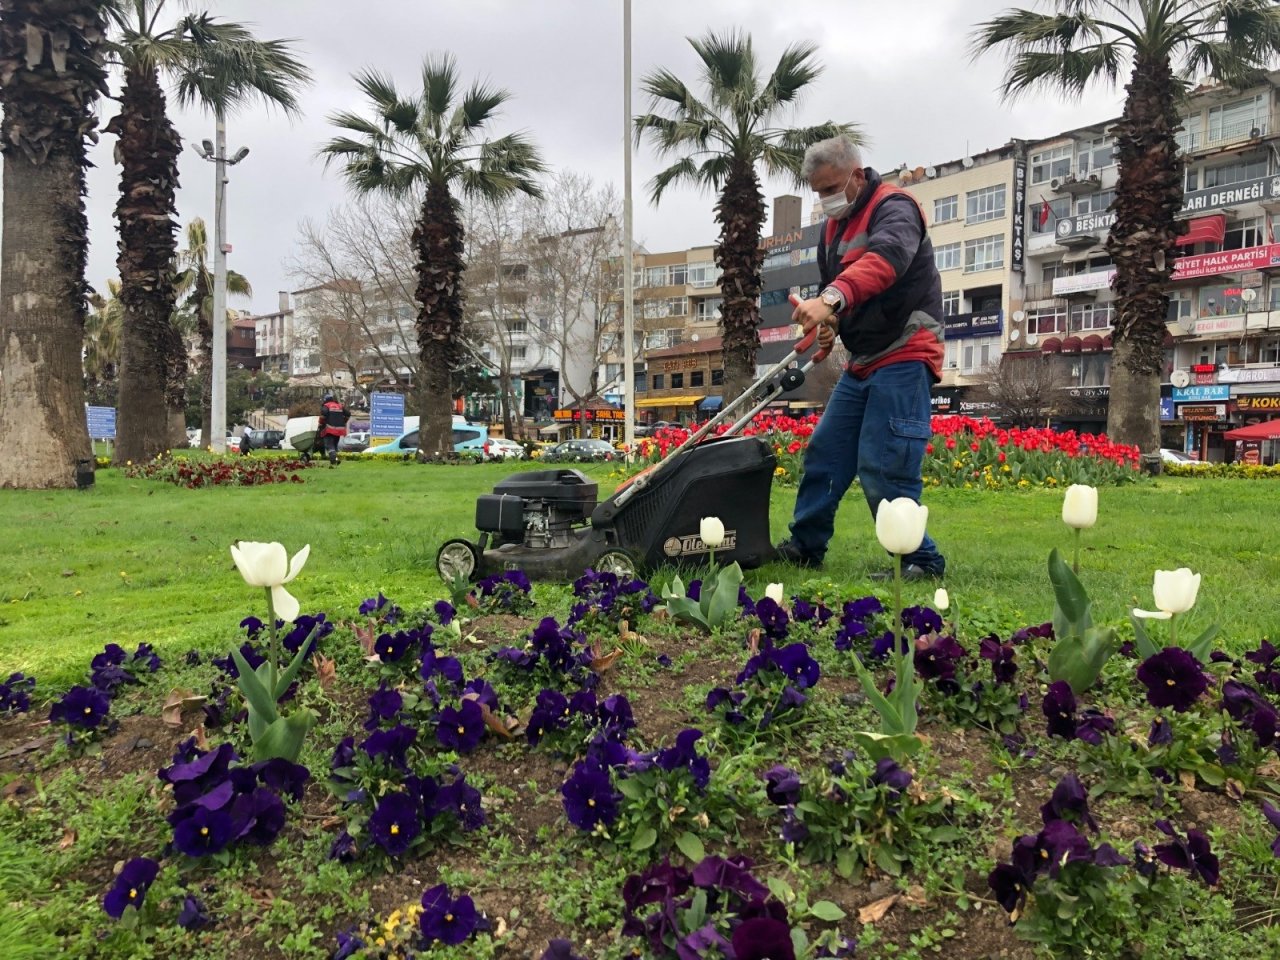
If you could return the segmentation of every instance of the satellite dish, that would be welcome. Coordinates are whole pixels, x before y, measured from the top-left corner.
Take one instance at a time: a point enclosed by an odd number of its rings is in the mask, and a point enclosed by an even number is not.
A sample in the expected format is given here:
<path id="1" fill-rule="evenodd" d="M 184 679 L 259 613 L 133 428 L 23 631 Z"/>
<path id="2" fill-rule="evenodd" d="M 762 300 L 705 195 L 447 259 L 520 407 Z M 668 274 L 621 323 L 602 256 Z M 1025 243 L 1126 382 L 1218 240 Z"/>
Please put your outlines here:
<path id="1" fill-rule="evenodd" d="M 1020 331 L 1016 329 L 1012 329 L 1009 333 L 1009 338 L 1010 342 L 1018 340 L 1020 336 Z"/>
<path id="2" fill-rule="evenodd" d="M 937 177 L 937 171 L 935 167 L 931 166 L 925 168 L 925 176 L 930 179 Z"/>
<path id="3" fill-rule="evenodd" d="M 923 179 L 926 175 L 927 172 L 925 168 L 921 166 L 917 166 L 913 171 L 913 180 L 917 181 Z"/>
<path id="4" fill-rule="evenodd" d="M 974 161 L 972 157 L 966 156 L 961 160 L 961 164 L 966 170 L 974 166 Z"/>
<path id="5" fill-rule="evenodd" d="M 696 333 L 693 333 L 690 338 L 692 342 L 698 342 L 700 336 Z"/>
<path id="6" fill-rule="evenodd" d="M 1026 338 L 1026 342 L 1029 346 L 1033 346 L 1037 344 L 1038 340 L 1038 336 L 1033 332 L 1029 332 Z"/>
<path id="7" fill-rule="evenodd" d="M 1180 388 L 1184 388 L 1190 384 L 1190 374 L 1184 369 L 1179 369 L 1172 372 L 1170 380 L 1173 386 Z"/>
<path id="8" fill-rule="evenodd" d="M 1017 310 L 1013 312 L 1012 317 L 1013 321 L 1017 323 L 1021 323 L 1025 318 L 1025 312 L 1022 310 Z"/>

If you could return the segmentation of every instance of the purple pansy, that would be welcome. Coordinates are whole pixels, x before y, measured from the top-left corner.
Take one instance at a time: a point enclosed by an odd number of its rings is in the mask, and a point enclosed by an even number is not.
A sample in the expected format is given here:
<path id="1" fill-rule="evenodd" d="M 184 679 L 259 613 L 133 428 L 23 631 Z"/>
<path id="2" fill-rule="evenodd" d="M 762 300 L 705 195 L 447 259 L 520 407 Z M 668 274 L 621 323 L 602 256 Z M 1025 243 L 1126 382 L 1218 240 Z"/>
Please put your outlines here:
<path id="1" fill-rule="evenodd" d="M 446 707 L 440 711 L 436 734 L 438 742 L 445 748 L 461 754 L 469 753 L 476 749 L 484 735 L 486 727 L 480 704 L 473 700 L 463 700 L 457 708 Z"/>
<path id="2" fill-rule="evenodd" d="M 128 905 L 140 909 L 147 891 L 158 875 L 159 865 L 154 859 L 141 857 L 132 859 L 126 863 L 115 879 L 111 888 L 104 897 L 103 906 L 106 913 L 116 919 L 120 919 Z"/>
<path id="3" fill-rule="evenodd" d="M 1198 660 L 1186 650 L 1178 647 L 1167 647 L 1142 663 L 1137 670 L 1137 678 L 1147 689 L 1147 702 L 1158 708 L 1171 708 L 1176 712 L 1186 712 L 1207 689 L 1209 679 Z"/>
<path id="4" fill-rule="evenodd" d="M 418 805 L 407 793 L 396 793 L 385 794 L 378 802 L 368 822 L 368 831 L 374 842 L 389 855 L 395 857 L 403 855 L 421 832 L 421 825 Z"/>
<path id="5" fill-rule="evenodd" d="M 464 942 L 476 931 L 480 920 L 471 897 L 463 894 L 453 899 L 447 885 L 441 884 L 424 891 L 421 902 L 422 911 L 419 917 L 419 929 L 428 943 L 439 942 L 446 945 L 456 945 Z"/>

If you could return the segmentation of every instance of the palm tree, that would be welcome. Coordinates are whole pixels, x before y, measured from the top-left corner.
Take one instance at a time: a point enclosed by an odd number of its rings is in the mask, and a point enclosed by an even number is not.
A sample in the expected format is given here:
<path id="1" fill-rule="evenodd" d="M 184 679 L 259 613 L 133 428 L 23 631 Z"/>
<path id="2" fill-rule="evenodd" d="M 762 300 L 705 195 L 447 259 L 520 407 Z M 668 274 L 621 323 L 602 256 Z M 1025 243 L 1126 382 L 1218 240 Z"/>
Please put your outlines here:
<path id="1" fill-rule="evenodd" d="M 1113 208 L 1117 216 L 1106 245 L 1116 267 L 1114 341 L 1108 432 L 1114 440 L 1139 446 L 1152 469 L 1159 469 L 1159 398 L 1167 308 L 1165 287 L 1173 272 L 1177 238 L 1185 229 L 1176 218 L 1183 205 L 1183 162 L 1174 136 L 1180 127 L 1178 105 L 1190 78 L 1205 74 L 1232 86 L 1253 84 L 1280 48 L 1280 11 L 1272 0 L 1059 0 L 1053 13 L 1014 9 L 978 26 L 972 39 L 975 57 L 995 48 L 1007 49 L 1010 58 L 1003 85 L 1006 100 L 1043 88 L 1076 97 L 1096 79 L 1114 86 L 1127 71 L 1128 81 L 1122 118 L 1113 128 L 1118 150 L 1119 177 Z"/>
<path id="2" fill-rule="evenodd" d="M 211 423 L 213 276 L 208 263 L 209 248 L 206 225 L 202 218 L 193 218 L 186 230 L 186 248 L 178 253 L 178 263 L 182 270 L 173 277 L 176 295 L 184 298 L 180 315 L 185 319 L 183 333 L 189 335 L 193 333 L 199 337 L 199 373 L 201 385 L 201 413 L 202 437 L 211 438 Z M 253 291 L 249 281 L 238 272 L 228 270 L 227 275 L 227 290 L 230 295 L 252 297 Z M 228 309 L 228 321 L 233 317 Z"/>
<path id="3" fill-rule="evenodd" d="M 117 155 L 122 167 L 121 190 L 116 212 L 120 233 L 119 271 L 125 315 L 123 327 L 119 441 L 116 447 L 116 460 L 148 458 L 169 447 L 174 402 L 181 412 L 181 391 L 173 386 L 185 382 L 185 356 L 172 323 L 177 293 L 174 287 L 176 248 L 175 197 L 181 139 L 168 117 L 164 81 L 174 86 L 179 104 L 208 108 L 221 126 L 227 114 L 254 99 L 296 114 L 298 90 L 309 80 L 306 68 L 291 54 L 289 41 L 259 41 L 242 25 L 218 21 L 204 13 L 187 15 L 173 22 L 164 18 L 169 0 L 117 0 L 110 14 L 114 32 L 110 45 L 112 57 L 124 70 L 120 112 L 104 129 L 119 136 Z"/>
<path id="4" fill-rule="evenodd" d="M 74 487 L 77 461 L 93 455 L 86 423 L 80 349 L 89 290 L 85 277 L 88 244 L 85 206 L 86 138 L 96 139 L 94 103 L 105 88 L 103 53 L 107 0 L 0 0 L 0 104 L 0 150 L 3 154 L 3 237 L 0 243 L 0 444 L 8 454 L 0 459 L 0 487 L 41 488 Z"/>
<path id="5" fill-rule="evenodd" d="M 118 378 L 121 323 L 123 312 L 122 304 L 119 299 L 120 282 L 113 278 L 107 281 L 108 298 L 95 293 L 88 299 L 92 309 L 86 319 L 84 330 L 83 365 L 86 394 L 99 393 Z"/>
<path id="6" fill-rule="evenodd" d="M 461 362 L 458 344 L 462 330 L 465 233 L 460 215 L 459 195 L 498 202 L 518 192 L 537 197 L 542 195 L 533 177 L 546 169 L 531 141 L 517 133 L 489 140 L 487 129 L 510 93 L 475 82 L 463 93 L 453 56 L 427 57 L 422 68 L 422 91 L 403 99 L 390 79 L 370 69 L 354 77 L 372 110 L 371 118 L 345 111 L 334 115 L 329 120 L 345 133 L 329 141 L 319 150 L 326 163 L 340 163 L 345 180 L 356 192 L 421 197 L 421 208 L 413 235 L 416 257 L 418 315 L 416 328 L 422 375 L 419 393 L 421 457 L 437 457 L 451 453 L 451 373 Z"/>
<path id="7" fill-rule="evenodd" d="M 642 87 L 651 97 L 650 113 L 634 119 L 637 142 L 649 133 L 659 156 L 680 158 L 650 181 L 651 199 L 656 205 L 670 186 L 685 182 L 719 191 L 715 209 L 721 229 L 714 259 L 721 270 L 725 402 L 739 396 L 754 379 L 761 284 L 761 233 L 765 217 L 765 204 L 758 169 L 761 164 L 769 175 L 787 175 L 799 184 L 804 149 L 817 141 L 844 134 L 860 142 L 855 126 L 830 122 L 808 127 L 784 128 L 772 126 L 783 112 L 794 109 L 804 89 L 821 74 L 814 43 L 799 43 L 786 48 L 769 78 L 760 77 L 750 36 L 736 32 L 720 35 L 713 33 L 689 41 L 702 61 L 701 81 L 706 92 L 703 101 L 678 77 L 663 68 L 642 79 Z"/>

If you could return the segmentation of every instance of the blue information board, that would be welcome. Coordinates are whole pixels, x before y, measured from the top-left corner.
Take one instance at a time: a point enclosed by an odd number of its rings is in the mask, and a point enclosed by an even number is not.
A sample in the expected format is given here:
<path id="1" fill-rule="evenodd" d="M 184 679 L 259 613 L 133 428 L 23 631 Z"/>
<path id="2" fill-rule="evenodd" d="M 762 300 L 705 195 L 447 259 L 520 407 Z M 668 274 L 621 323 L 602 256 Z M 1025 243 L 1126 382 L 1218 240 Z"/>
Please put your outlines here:
<path id="1" fill-rule="evenodd" d="M 371 436 L 393 438 L 399 436 L 404 430 L 404 395 L 396 393 L 375 393 L 370 396 L 371 421 L 370 430 Z"/>
<path id="2" fill-rule="evenodd" d="M 116 408 L 112 407 L 92 406 L 86 406 L 88 431 L 91 438 L 96 439 L 116 439 Z"/>

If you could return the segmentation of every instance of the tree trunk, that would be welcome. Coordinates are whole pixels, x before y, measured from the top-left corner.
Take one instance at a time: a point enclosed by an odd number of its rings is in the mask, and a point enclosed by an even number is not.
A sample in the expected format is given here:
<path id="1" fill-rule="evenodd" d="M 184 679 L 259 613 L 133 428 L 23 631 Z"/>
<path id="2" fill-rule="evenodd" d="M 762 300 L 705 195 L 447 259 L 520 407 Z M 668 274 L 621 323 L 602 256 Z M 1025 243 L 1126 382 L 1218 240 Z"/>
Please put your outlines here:
<path id="1" fill-rule="evenodd" d="M 210 314 L 212 292 L 208 288 L 207 275 L 205 269 L 198 269 L 194 289 L 197 307 L 196 313 L 199 342 L 199 365 L 201 432 L 202 444 L 207 445 L 211 443 L 212 413 L 212 322 Z"/>
<path id="2" fill-rule="evenodd" d="M 1151 470 L 1159 470 L 1159 389 L 1162 376 L 1168 300 L 1164 289 L 1172 274 L 1178 235 L 1186 229 L 1175 220 L 1183 202 L 1183 164 L 1174 136 L 1181 123 L 1175 105 L 1176 81 L 1167 61 L 1138 56 L 1127 91 L 1122 119 L 1114 128 L 1119 155 L 1119 178 L 1114 206 L 1117 215 L 1106 245 L 1116 266 L 1114 344 L 1107 431 L 1112 440 L 1138 446 Z"/>
<path id="3" fill-rule="evenodd" d="M 121 370 L 119 436 L 115 457 L 117 462 L 149 459 L 169 448 L 169 417 L 175 354 L 173 320 L 176 297 L 173 282 L 177 252 L 175 210 L 176 171 L 181 142 L 166 114 L 166 99 L 154 70 L 126 69 L 120 112 L 105 129 L 119 136 L 117 152 L 122 164 L 121 194 L 115 210 L 120 232 L 118 264 L 124 313 L 121 336 Z"/>
<path id="4" fill-rule="evenodd" d="M 509 373 L 500 367 L 499 372 L 500 396 L 500 405 L 504 434 L 506 438 L 514 439 L 511 404 L 511 379 Z"/>
<path id="5" fill-rule="evenodd" d="M 3 154 L 3 233 L 0 243 L 0 445 L 0 487 L 41 489 L 74 487 L 77 460 L 93 456 L 85 418 L 82 352 L 88 288 L 86 283 L 87 227 L 84 205 L 86 155 L 84 141 L 97 124 L 92 105 L 106 81 L 101 64 L 105 29 L 102 0 L 0 0 L 0 73 L 6 78 L 0 93 L 4 108 L 0 144 Z"/>
<path id="6" fill-rule="evenodd" d="M 415 227 L 413 240 L 418 256 L 416 297 L 420 306 L 417 329 L 422 371 L 419 446 L 419 456 L 432 459 L 452 456 L 452 370 L 458 359 L 458 344 L 463 318 L 463 297 L 462 290 L 464 231 L 457 203 L 446 187 L 432 183 L 428 186 L 419 222 Z"/>
<path id="7" fill-rule="evenodd" d="M 721 325 L 723 339 L 724 403 L 729 403 L 745 392 L 755 378 L 759 317 L 758 299 L 761 291 L 761 267 L 763 256 L 760 244 L 766 208 L 754 166 L 747 162 L 734 162 L 716 205 L 716 221 L 722 225 L 714 259 L 722 271 L 720 286 L 723 298 Z"/>

